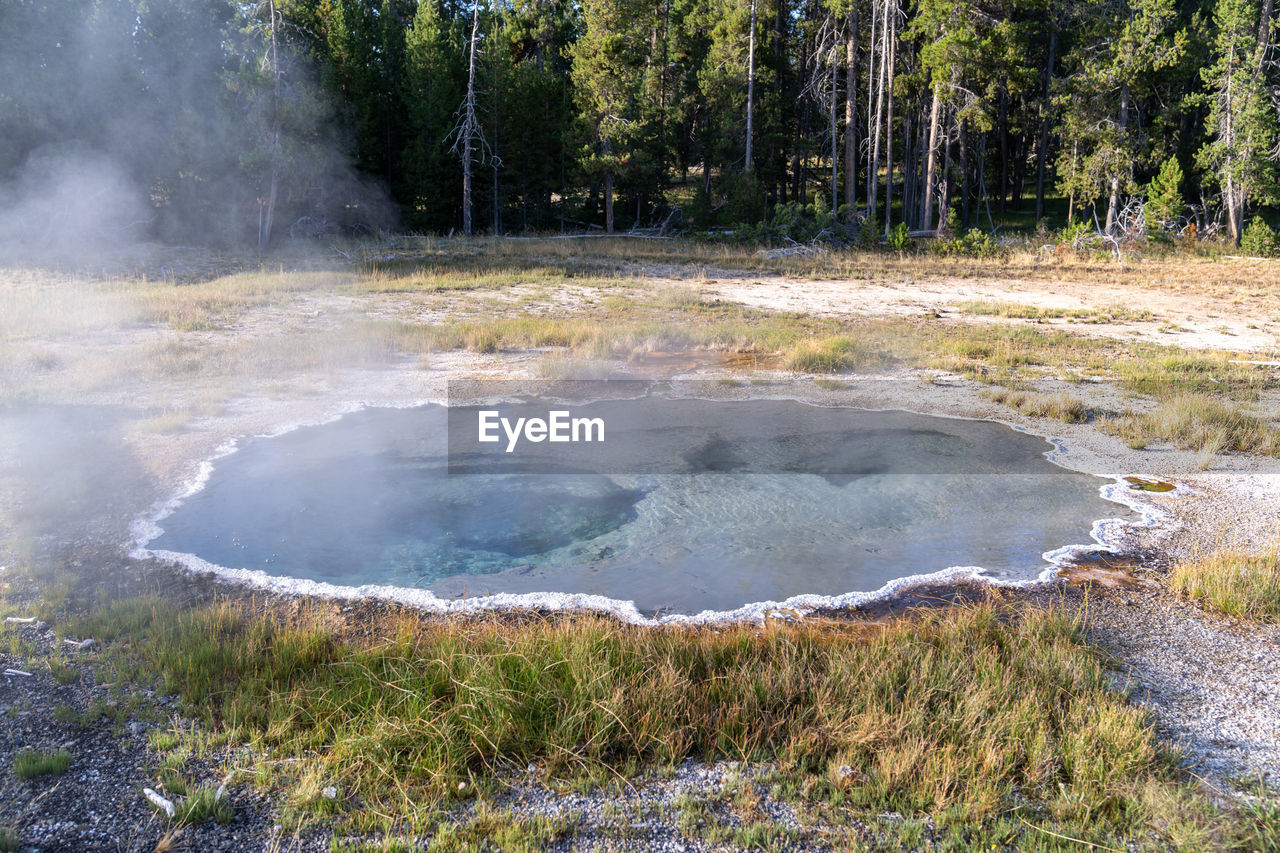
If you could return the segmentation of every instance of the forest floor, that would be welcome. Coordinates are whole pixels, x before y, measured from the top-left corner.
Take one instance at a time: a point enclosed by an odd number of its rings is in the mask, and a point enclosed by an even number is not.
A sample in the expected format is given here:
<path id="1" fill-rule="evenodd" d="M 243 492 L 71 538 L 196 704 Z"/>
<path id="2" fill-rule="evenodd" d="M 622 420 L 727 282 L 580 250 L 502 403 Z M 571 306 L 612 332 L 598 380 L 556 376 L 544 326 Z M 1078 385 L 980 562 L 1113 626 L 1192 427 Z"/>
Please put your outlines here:
<path id="1" fill-rule="evenodd" d="M 1257 552 L 1275 543 L 1280 507 L 1280 263 L 1181 255 L 1117 262 L 1029 252 L 991 261 L 859 253 L 771 259 L 747 250 L 652 240 L 450 241 L 402 237 L 377 243 L 293 248 L 266 259 L 145 245 L 74 266 L 35 263 L 0 271 L 0 584 L 0 667 L 32 674 L 0 677 L 0 849 L 544 849 L 794 849 L 1114 846 L 1267 849 L 1280 847 L 1280 636 L 1265 610 L 1228 616 L 1175 593 L 1170 575 L 1222 550 Z M 768 745 L 749 757 L 711 747 L 637 765 L 620 753 L 568 770 L 542 755 L 492 774 L 496 782 L 417 810 L 391 794 L 409 784 L 394 768 L 327 797 L 333 745 L 293 742 L 278 729 L 231 725 L 221 696 L 266 675 L 251 669 L 208 696 L 173 668 L 153 619 L 167 607 L 199 615 L 232 602 L 274 625 L 290 600 L 127 557 L 130 523 L 179 490 L 227 440 L 324 420 L 355 405 L 400 405 L 442 397 L 451 378 L 699 377 L 831 403 L 1003 420 L 1056 441 L 1060 465 L 1103 476 L 1139 475 L 1179 484 L 1177 492 L 1143 496 L 1166 519 L 1161 526 L 1134 530 L 1120 558 L 1078 566 L 1054 582 L 1021 593 L 968 586 L 915 592 L 857 613 L 824 614 L 792 631 L 833 633 L 842 649 L 869 630 L 930 632 L 936 603 L 960 599 L 949 638 L 977 633 L 966 607 L 1057 613 L 1080 630 L 1061 648 L 1063 674 L 1101 663 L 1120 703 L 1141 712 L 1137 730 L 1160 756 L 1131 771 L 1053 765 L 1054 793 L 1017 757 L 992 786 L 985 794 L 936 788 L 932 805 L 856 764 L 849 749 Z M 396 607 L 339 601 L 324 618 L 336 634 L 395 617 Z M 1110 742 L 1127 723 L 1064 723 L 1060 751 L 1075 737 Z M 912 733 L 877 734 L 881 751 L 928 777 L 906 748 Z M 260 702 L 286 706 L 324 685 L 270 683 Z M 191 812 L 168 821 L 142 795 L 148 786 Z M 50 772 L 20 779 L 19 752 L 50 759 Z M 330 653 L 345 661 L 375 640 L 372 633 Z M 968 734 L 935 748 L 973 749 Z M 813 722 L 795 709 L 789 725 L 802 731 Z M 71 759 L 58 774 L 57 750 Z"/>

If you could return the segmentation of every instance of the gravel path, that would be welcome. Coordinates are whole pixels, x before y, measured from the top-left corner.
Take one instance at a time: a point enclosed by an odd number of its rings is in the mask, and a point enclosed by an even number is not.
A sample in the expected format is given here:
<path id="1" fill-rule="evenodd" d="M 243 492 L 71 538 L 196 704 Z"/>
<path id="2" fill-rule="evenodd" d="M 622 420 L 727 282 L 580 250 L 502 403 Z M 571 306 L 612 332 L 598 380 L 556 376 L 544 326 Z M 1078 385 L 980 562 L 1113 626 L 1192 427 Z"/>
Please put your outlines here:
<path id="1" fill-rule="evenodd" d="M 1280 787 L 1280 631 L 1221 619 L 1144 589 L 1116 595 L 1094 597 L 1088 606 L 1088 631 L 1091 638 L 1114 651 L 1123 666 L 1124 679 L 1134 698 L 1151 709 L 1165 738 L 1184 749 L 1188 768 L 1227 793 L 1243 782 L 1263 780 L 1271 790 Z"/>

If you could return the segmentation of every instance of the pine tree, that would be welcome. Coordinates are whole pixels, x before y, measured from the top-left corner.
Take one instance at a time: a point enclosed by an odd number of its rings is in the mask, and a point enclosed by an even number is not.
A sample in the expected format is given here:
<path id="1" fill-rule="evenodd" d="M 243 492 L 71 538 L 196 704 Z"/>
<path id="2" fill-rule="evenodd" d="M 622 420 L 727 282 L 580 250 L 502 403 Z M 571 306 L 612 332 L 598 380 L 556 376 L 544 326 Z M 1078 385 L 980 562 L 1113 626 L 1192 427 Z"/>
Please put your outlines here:
<path id="1" fill-rule="evenodd" d="M 1274 152 L 1277 138 L 1276 112 L 1267 91 L 1264 73 L 1268 65 L 1270 21 L 1265 19 L 1259 28 L 1259 9 L 1256 0 L 1219 0 L 1214 11 L 1216 34 L 1213 45 L 1215 62 L 1203 71 L 1204 81 L 1210 88 L 1206 129 L 1211 138 L 1198 152 L 1197 162 L 1211 173 L 1221 190 L 1229 237 L 1237 244 L 1241 241 L 1245 209 L 1251 200 L 1270 200 L 1276 191 L 1276 168 Z"/>
<path id="2" fill-rule="evenodd" d="M 654 46 L 652 39 L 655 7 L 646 0 L 587 0 L 582 5 L 583 31 L 571 50 L 573 61 L 573 80 L 588 131 L 589 140 L 581 160 L 584 170 L 603 182 L 606 232 L 613 233 L 615 225 L 614 205 L 616 182 L 632 164 L 633 146 L 647 134 L 642 107 L 647 64 L 651 64 Z"/>
<path id="3" fill-rule="evenodd" d="M 1151 123 L 1139 121 L 1155 81 L 1155 74 L 1171 67 L 1183 53 L 1186 32 L 1173 29 L 1177 14 L 1172 0 L 1130 0 L 1097 8 L 1087 5 L 1077 9 L 1076 22 L 1086 33 L 1068 60 L 1073 69 L 1055 102 L 1061 116 L 1059 129 L 1064 145 L 1058 165 L 1060 189 L 1074 200 L 1108 199 L 1104 229 L 1110 232 L 1116 227 L 1121 195 L 1134 191 L 1134 165 L 1146 157 L 1147 141 L 1139 129 Z"/>
<path id="4" fill-rule="evenodd" d="M 1183 172 L 1176 157 L 1169 157 L 1162 165 L 1159 172 L 1149 185 L 1144 213 L 1148 229 L 1167 231 L 1175 226 L 1184 209 L 1185 205 L 1181 191 Z"/>
<path id="5" fill-rule="evenodd" d="M 443 231 L 456 227 L 460 210 L 461 164 L 449 154 L 448 137 L 453 127 L 455 111 L 465 92 L 464 64 L 461 44 L 464 38 L 461 21 L 442 18 L 437 3 L 420 3 L 406 37 L 406 50 L 400 83 L 407 108 L 408 140 L 399 156 L 405 189 L 399 200 L 404 218 L 411 227 Z"/>

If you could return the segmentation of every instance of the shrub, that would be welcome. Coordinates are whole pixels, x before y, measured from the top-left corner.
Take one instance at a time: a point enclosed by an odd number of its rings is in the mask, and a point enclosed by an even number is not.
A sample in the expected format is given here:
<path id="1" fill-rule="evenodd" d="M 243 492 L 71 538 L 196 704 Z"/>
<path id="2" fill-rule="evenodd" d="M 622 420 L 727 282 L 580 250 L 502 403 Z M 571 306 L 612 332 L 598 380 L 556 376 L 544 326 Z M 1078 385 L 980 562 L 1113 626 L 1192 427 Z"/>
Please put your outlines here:
<path id="1" fill-rule="evenodd" d="M 891 249 L 900 252 L 904 252 L 910 245 L 909 228 L 905 222 L 900 222 L 891 229 L 888 238 L 888 244 Z"/>
<path id="2" fill-rule="evenodd" d="M 1184 174 L 1176 158 L 1171 156 L 1161 167 L 1157 176 L 1153 179 L 1148 188 L 1148 200 L 1145 206 L 1145 214 L 1148 228 L 1157 232 L 1169 231 L 1177 227 L 1177 221 L 1185 206 L 1180 189 Z"/>
<path id="3" fill-rule="evenodd" d="M 1088 420 L 1090 413 L 1088 406 L 1080 399 L 1064 393 L 1048 394 L 1000 389 L 995 389 L 986 395 L 995 402 L 1005 404 L 1029 416 L 1036 417 L 1051 417 L 1067 423 L 1082 423 Z"/>
<path id="4" fill-rule="evenodd" d="M 879 232 L 877 219 L 874 213 L 863 217 L 859 225 L 858 238 L 861 245 L 866 248 L 873 248 L 877 245 Z"/>
<path id="5" fill-rule="evenodd" d="M 1269 423 L 1206 394 L 1181 393 L 1168 397 L 1150 412 L 1117 419 L 1110 422 L 1107 429 L 1125 439 L 1147 443 L 1153 440 L 1164 440 L 1181 449 L 1198 451 L 1206 455 L 1201 467 L 1214 455 L 1228 451 L 1235 451 L 1267 456 L 1280 456 L 1280 431 Z"/>
<path id="6" fill-rule="evenodd" d="M 1277 255 L 1280 245 L 1278 245 L 1277 234 L 1260 216 L 1255 216 L 1248 225 L 1241 239 L 1241 249 L 1246 255 L 1261 257 L 1272 257 Z"/>
<path id="7" fill-rule="evenodd" d="M 746 222 L 757 222 L 763 220 L 766 211 L 764 187 L 751 175 L 728 173 L 721 177 L 716 188 L 724 201 L 716 215 L 718 220 L 723 224 Z"/>
<path id="8" fill-rule="evenodd" d="M 972 228 L 962 236 L 951 239 L 939 239 L 934 249 L 945 256 L 957 256 L 987 258 L 997 257 L 1002 253 L 1002 249 L 998 242 L 988 233 L 976 228 Z"/>

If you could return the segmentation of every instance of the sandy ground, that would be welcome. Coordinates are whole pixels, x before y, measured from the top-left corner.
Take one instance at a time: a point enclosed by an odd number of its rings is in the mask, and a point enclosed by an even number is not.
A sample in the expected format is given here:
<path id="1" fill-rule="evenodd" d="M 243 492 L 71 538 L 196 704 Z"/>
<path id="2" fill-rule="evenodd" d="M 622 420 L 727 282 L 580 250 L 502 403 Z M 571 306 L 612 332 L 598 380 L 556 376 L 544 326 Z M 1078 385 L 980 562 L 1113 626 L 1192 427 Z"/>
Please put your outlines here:
<path id="1" fill-rule="evenodd" d="M 996 278 L 986 279 L 818 280 L 746 277 L 708 280 L 707 291 L 717 297 L 763 309 L 829 316 L 896 316 L 928 314 L 955 316 L 964 314 L 958 303 L 973 302 L 1004 303 L 1070 312 L 1126 308 L 1135 315 L 1150 310 L 1151 320 L 1118 320 L 1098 324 L 1064 318 L 1025 320 L 970 314 L 966 318 L 974 322 L 1015 324 L 1031 322 L 1051 328 L 1063 327 L 1079 335 L 1151 342 L 1184 347 L 1240 351 L 1274 351 L 1280 341 L 1280 317 L 1261 317 L 1249 306 L 1207 296 L 1170 293 L 1148 288 L 1135 289 L 1080 281 L 1043 282 Z"/>

